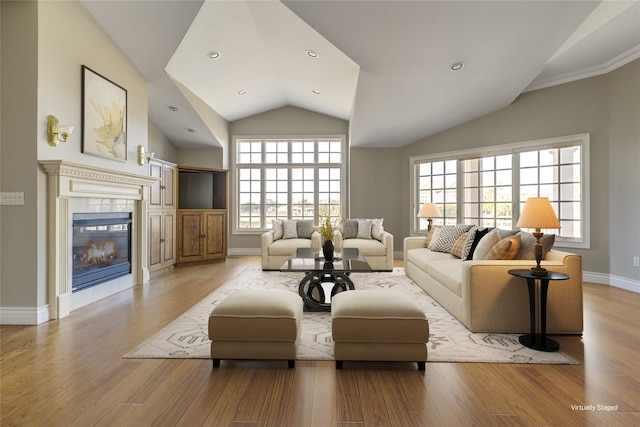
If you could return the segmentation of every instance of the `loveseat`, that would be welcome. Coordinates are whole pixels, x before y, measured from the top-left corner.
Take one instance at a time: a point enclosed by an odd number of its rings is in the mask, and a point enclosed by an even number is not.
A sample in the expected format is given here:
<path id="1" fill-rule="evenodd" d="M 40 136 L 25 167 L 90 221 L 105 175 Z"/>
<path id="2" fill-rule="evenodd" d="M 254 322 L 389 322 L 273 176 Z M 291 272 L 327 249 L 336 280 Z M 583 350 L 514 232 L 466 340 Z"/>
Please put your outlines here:
<path id="1" fill-rule="evenodd" d="M 508 259 L 498 260 L 476 259 L 466 260 L 449 252 L 443 252 L 425 248 L 425 236 L 404 238 L 404 266 L 406 275 L 421 287 L 472 332 L 517 333 L 530 333 L 530 318 L 528 288 L 525 280 L 508 274 L 510 269 L 528 269 L 535 265 L 534 259 Z M 550 270 L 569 274 L 570 280 L 550 282 L 547 300 L 547 333 L 582 334 L 583 328 L 582 258 L 575 254 L 549 249 L 540 265 Z"/>
<path id="2" fill-rule="evenodd" d="M 273 229 L 261 234 L 261 264 L 263 270 L 279 270 L 282 266 L 291 256 L 297 248 L 311 248 L 318 253 L 321 249 L 321 236 L 317 231 L 313 231 L 313 221 L 309 220 L 275 220 L 273 223 Z M 286 230 L 284 228 L 289 224 L 294 224 Z"/>

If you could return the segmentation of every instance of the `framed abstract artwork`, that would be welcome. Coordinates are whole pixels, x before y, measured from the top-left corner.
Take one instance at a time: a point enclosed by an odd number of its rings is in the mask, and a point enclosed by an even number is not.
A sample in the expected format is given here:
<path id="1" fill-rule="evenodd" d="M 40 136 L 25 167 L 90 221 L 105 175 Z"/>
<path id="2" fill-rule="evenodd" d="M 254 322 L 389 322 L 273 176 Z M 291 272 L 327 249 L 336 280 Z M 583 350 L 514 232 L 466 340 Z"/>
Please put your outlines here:
<path id="1" fill-rule="evenodd" d="M 82 65 L 82 152 L 85 153 L 123 162 L 127 160 L 127 90 L 87 67 Z"/>

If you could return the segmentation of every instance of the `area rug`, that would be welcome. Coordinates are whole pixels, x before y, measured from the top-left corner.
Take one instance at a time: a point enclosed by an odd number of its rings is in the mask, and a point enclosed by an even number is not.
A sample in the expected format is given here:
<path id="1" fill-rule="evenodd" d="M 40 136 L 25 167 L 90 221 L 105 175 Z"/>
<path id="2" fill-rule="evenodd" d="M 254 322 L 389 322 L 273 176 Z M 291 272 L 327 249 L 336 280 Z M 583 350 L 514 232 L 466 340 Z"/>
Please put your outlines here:
<path id="1" fill-rule="evenodd" d="M 390 289 L 408 294 L 419 303 L 429 319 L 430 337 L 428 345 L 428 362 L 470 362 L 503 363 L 557 364 L 579 364 L 576 360 L 561 352 L 547 353 L 530 349 L 520 345 L 517 334 L 472 333 L 409 278 L 405 274 L 403 268 L 395 268 L 392 272 L 354 273 L 351 277 L 357 289 Z M 239 290 L 254 288 L 286 289 L 296 293 L 302 276 L 296 273 L 264 272 L 258 267 L 252 267 L 245 270 L 232 280 L 222 286 L 170 324 L 124 356 L 126 358 L 210 358 L 210 342 L 207 331 L 209 314 L 215 306 L 229 295 Z M 331 337 L 330 312 L 304 312 L 301 335 L 297 356 L 297 360 L 333 360 L 333 345 Z"/>

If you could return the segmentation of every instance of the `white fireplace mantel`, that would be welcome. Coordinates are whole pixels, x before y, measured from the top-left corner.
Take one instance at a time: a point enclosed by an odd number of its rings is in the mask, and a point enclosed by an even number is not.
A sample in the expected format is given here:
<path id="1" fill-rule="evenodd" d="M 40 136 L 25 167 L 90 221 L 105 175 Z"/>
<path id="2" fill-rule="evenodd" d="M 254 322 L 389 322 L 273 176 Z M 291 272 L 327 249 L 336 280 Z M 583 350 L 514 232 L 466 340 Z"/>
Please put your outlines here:
<path id="1" fill-rule="evenodd" d="M 47 273 L 50 319 L 66 317 L 70 312 L 71 285 L 72 273 L 71 240 L 72 220 L 69 210 L 69 198 L 104 198 L 134 200 L 135 206 L 131 238 L 136 240 L 136 250 L 132 257 L 132 270 L 136 284 L 146 283 L 149 278 L 147 266 L 147 208 L 148 188 L 158 179 L 147 176 L 99 168 L 57 160 L 39 161 L 47 176 L 47 218 L 48 239 L 47 254 L 48 262 Z"/>

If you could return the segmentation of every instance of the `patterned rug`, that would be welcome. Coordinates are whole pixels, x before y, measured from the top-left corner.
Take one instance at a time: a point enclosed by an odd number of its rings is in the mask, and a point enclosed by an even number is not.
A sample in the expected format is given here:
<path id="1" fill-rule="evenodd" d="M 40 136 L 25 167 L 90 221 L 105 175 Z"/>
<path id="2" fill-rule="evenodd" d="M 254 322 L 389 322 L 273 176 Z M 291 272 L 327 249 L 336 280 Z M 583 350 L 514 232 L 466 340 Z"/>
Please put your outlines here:
<path id="1" fill-rule="evenodd" d="M 519 343 L 517 334 L 472 333 L 409 278 L 405 274 L 403 268 L 395 268 L 393 272 L 367 273 L 354 273 L 351 277 L 357 289 L 391 289 L 409 294 L 418 302 L 427 315 L 430 328 L 430 339 L 428 345 L 428 362 L 472 362 L 550 364 L 579 364 L 575 360 L 561 352 L 547 353 L 526 348 Z M 207 331 L 209 314 L 216 305 L 229 295 L 241 289 L 260 288 L 272 288 L 287 289 L 296 293 L 302 276 L 296 273 L 264 272 L 257 266 L 245 270 L 232 280 L 221 287 L 152 337 L 128 353 L 124 358 L 210 358 L 210 342 Z M 305 312 L 302 321 L 302 330 L 297 356 L 297 360 L 333 360 L 333 346 L 331 338 L 330 313 L 318 312 Z"/>

